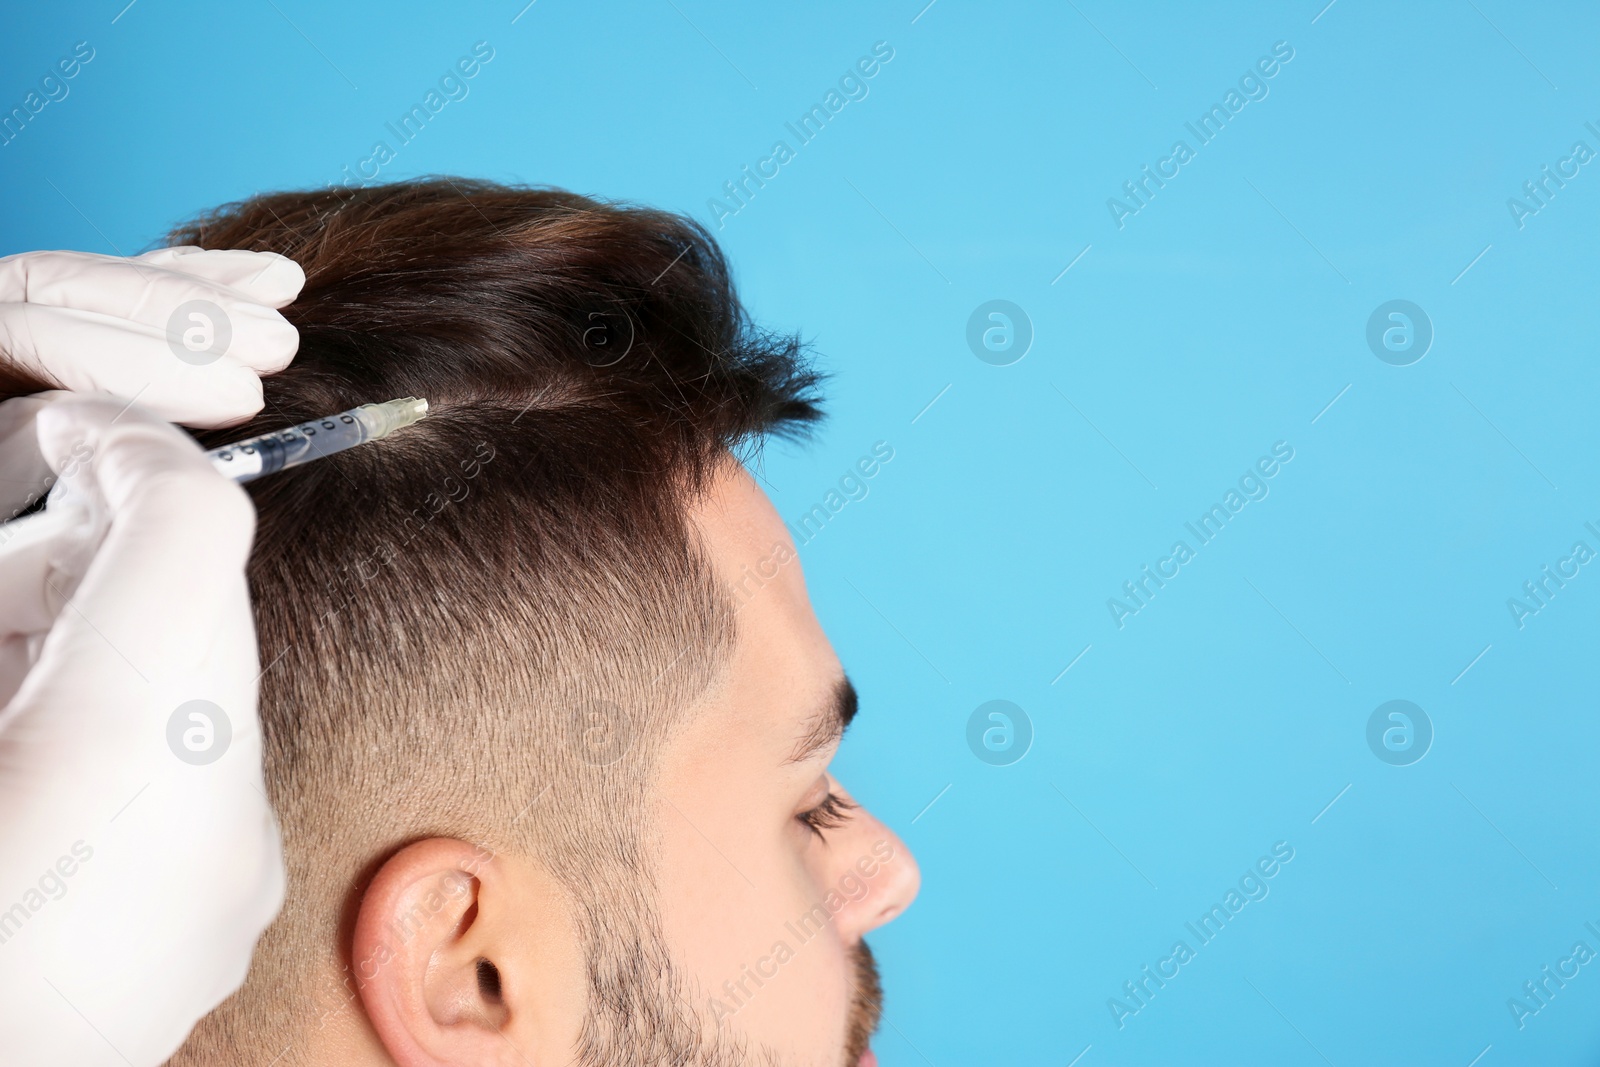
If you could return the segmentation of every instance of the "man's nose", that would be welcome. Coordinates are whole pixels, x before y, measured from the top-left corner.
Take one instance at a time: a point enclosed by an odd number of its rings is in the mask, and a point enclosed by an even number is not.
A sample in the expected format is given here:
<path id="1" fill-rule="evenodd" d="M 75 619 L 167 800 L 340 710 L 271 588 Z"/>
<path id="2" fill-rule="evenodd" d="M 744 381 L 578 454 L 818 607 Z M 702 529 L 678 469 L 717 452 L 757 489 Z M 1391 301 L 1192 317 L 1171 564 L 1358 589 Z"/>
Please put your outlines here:
<path id="1" fill-rule="evenodd" d="M 830 851 L 835 857 L 834 885 L 849 902 L 836 916 L 840 933 L 848 944 L 897 917 L 909 907 L 920 889 L 920 872 L 915 859 L 903 841 L 874 816 L 863 808 L 856 811 L 848 823 L 841 827 Z"/>

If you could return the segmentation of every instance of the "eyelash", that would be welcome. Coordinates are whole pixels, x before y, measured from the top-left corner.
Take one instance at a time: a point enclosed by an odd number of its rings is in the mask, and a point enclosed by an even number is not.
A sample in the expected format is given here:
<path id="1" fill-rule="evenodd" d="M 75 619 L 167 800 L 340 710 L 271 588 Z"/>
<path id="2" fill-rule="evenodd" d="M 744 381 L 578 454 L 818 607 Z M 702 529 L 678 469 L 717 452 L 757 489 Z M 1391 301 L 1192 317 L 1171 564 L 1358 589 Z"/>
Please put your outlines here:
<path id="1" fill-rule="evenodd" d="M 837 793 L 830 791 L 820 804 L 799 814 L 796 818 L 808 828 L 810 832 L 820 839 L 824 836 L 823 831 L 840 827 L 846 823 L 858 805 Z"/>

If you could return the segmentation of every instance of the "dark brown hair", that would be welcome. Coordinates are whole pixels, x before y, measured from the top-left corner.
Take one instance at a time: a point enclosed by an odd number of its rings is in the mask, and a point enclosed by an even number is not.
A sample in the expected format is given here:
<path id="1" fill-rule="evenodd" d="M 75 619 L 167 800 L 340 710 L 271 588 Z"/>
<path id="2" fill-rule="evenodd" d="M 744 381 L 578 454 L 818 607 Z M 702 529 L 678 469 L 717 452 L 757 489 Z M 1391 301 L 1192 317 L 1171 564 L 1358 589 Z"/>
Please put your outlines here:
<path id="1" fill-rule="evenodd" d="M 354 890 L 392 851 L 421 836 L 459 836 L 491 850 L 533 848 L 565 883 L 581 889 L 596 1000 L 624 1006 L 618 989 L 667 962 L 599 944 L 602 932 L 637 925 L 644 784 L 660 734 L 717 676 L 733 637 L 733 612 L 695 546 L 685 507 L 731 450 L 814 422 L 816 378 L 796 338 L 760 332 L 745 318 L 718 247 L 699 225 L 681 216 L 548 190 L 443 178 L 370 187 L 260 196 L 213 211 L 172 233 L 170 243 L 277 251 L 298 261 L 308 276 L 303 294 L 283 312 L 300 331 L 300 352 L 287 370 L 265 380 L 266 408 L 248 425 L 196 435 L 209 446 L 367 403 L 411 395 L 429 400 L 429 417 L 391 437 L 252 484 L 260 522 L 249 571 L 262 655 L 261 708 L 268 787 L 284 833 L 290 876 L 287 908 L 264 939 L 246 988 L 202 1026 L 180 1062 L 265 1051 L 264 1060 L 354 996 L 335 948 Z M 582 749 L 583 730 L 598 721 L 609 731 L 599 753 Z"/>

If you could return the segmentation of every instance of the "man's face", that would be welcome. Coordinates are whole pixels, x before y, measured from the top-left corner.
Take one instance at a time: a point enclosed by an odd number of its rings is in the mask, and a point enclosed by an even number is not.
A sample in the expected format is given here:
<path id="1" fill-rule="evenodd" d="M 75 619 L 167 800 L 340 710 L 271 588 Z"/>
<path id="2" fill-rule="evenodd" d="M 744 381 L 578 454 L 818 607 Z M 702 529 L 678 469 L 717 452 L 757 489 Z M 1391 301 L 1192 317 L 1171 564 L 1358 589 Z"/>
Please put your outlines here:
<path id="1" fill-rule="evenodd" d="M 691 511 L 705 554 L 737 604 L 737 641 L 720 680 L 667 735 L 658 750 L 641 828 L 655 845 L 648 870 L 628 856 L 616 879 L 577 890 L 544 867 L 538 853 L 495 855 L 457 837 L 416 840 L 385 860 L 362 893 L 349 947 L 353 967 L 331 977 L 353 982 L 365 1012 L 334 1011 L 301 1039 L 305 1063 L 428 1065 L 665 1062 L 725 1067 L 740 1063 L 807 1067 L 873 1067 L 867 1041 L 877 1024 L 880 992 L 863 936 L 905 910 L 919 889 L 919 870 L 903 843 L 873 816 L 856 806 L 827 769 L 855 709 L 855 696 L 809 604 L 795 549 L 781 520 L 749 474 L 730 460 Z M 598 903 L 606 924 L 579 932 L 579 905 Z"/>
<path id="2" fill-rule="evenodd" d="M 739 641 L 724 683 L 665 745 L 656 817 L 662 843 L 658 906 L 664 935 L 698 1000 L 692 1007 L 727 1036 L 791 1063 L 854 1067 L 875 1062 L 865 1043 L 877 1021 L 877 982 L 862 936 L 906 910 L 921 881 L 914 858 L 895 834 L 852 800 L 827 769 L 856 706 L 855 695 L 809 603 L 795 546 L 771 503 L 747 471 L 730 463 L 692 513 L 717 576 L 735 592 Z"/>

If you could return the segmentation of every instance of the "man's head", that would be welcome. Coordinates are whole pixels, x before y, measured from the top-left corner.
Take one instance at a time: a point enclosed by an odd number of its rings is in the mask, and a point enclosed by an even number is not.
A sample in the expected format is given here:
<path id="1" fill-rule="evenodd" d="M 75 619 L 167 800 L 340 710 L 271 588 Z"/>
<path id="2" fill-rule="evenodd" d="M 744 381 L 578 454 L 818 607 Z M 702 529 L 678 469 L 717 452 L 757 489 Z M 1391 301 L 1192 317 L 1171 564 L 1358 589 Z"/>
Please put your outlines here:
<path id="1" fill-rule="evenodd" d="M 266 384 L 266 408 L 250 426 L 201 435 L 208 445 L 398 395 L 427 397 L 430 417 L 388 439 L 255 483 L 260 526 L 250 570 L 264 670 L 261 707 L 269 789 L 285 838 L 291 885 L 284 913 L 264 937 L 246 986 L 202 1024 L 175 1062 L 396 1064 L 855 1063 L 876 1020 L 878 988 L 862 935 L 904 909 L 917 889 L 916 866 L 902 844 L 825 773 L 856 699 L 808 603 L 793 542 L 737 453 L 766 436 L 798 432 L 819 415 L 796 341 L 757 332 L 744 318 L 716 245 L 691 221 L 560 193 L 445 181 L 264 197 L 223 209 L 174 235 L 175 242 L 281 251 L 303 265 L 308 285 L 286 314 L 301 332 L 300 356 Z"/>

